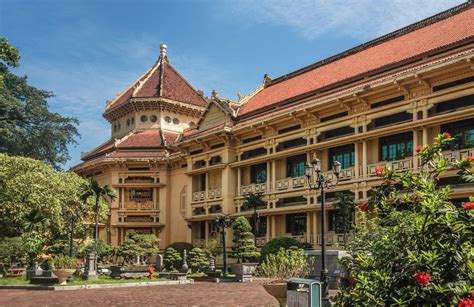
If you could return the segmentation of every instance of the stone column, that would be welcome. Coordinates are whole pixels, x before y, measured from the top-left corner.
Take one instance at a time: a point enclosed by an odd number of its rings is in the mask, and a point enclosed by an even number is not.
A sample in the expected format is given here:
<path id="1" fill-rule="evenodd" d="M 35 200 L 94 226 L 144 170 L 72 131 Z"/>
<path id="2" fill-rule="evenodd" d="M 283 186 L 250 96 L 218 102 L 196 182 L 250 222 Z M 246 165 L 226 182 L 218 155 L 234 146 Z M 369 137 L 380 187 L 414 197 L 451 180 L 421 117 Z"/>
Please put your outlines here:
<path id="1" fill-rule="evenodd" d="M 274 238 L 275 238 L 276 234 L 275 226 L 276 222 L 276 220 L 275 216 L 271 216 L 272 221 L 271 226 L 271 237 Z"/>
<path id="2" fill-rule="evenodd" d="M 416 148 L 418 145 L 418 132 L 416 129 L 412 131 L 413 137 L 413 169 L 416 170 L 418 169 L 418 159 L 417 155 Z"/>
<path id="3" fill-rule="evenodd" d="M 208 246 L 209 228 L 209 224 L 207 220 L 205 222 L 205 243 L 204 243 L 206 247 Z"/>
<path id="4" fill-rule="evenodd" d="M 241 169 L 239 166 L 237 169 L 237 195 L 241 196 Z"/>
<path id="5" fill-rule="evenodd" d="M 367 142 L 365 139 L 362 143 L 362 173 L 363 177 L 366 177 L 367 175 L 367 165 L 368 167 L 367 159 Z"/>
<path id="6" fill-rule="evenodd" d="M 275 191 L 276 191 L 276 160 L 272 160 L 272 190 Z"/>
<path id="7" fill-rule="evenodd" d="M 318 227 L 317 222 L 317 212 L 313 210 L 312 215 L 313 222 L 312 226 L 313 242 L 312 242 L 315 248 L 317 247 L 317 233 L 318 229 L 316 228 Z"/>
<path id="8" fill-rule="evenodd" d="M 423 144 L 422 144 L 423 146 L 428 145 L 428 129 L 427 127 L 423 127 L 422 134 L 422 140 Z"/>
<path id="9" fill-rule="evenodd" d="M 306 236 L 305 241 L 309 243 L 310 243 L 311 229 L 311 225 L 310 221 L 311 217 L 311 212 L 308 211 L 306 215 Z"/>
<path id="10" fill-rule="evenodd" d="M 358 178 L 360 174 L 359 175 L 360 165 L 360 156 L 358 142 L 355 142 L 354 145 L 355 164 L 355 168 L 354 172 L 355 178 Z"/>
<path id="11" fill-rule="evenodd" d="M 267 161 L 266 164 L 267 168 L 265 169 L 267 169 L 266 173 L 267 171 L 266 178 L 266 190 L 267 192 L 271 190 L 271 179 L 270 181 L 271 166 L 270 161 Z"/>
<path id="12" fill-rule="evenodd" d="M 271 221 L 270 216 L 267 216 L 266 234 L 266 240 L 267 242 L 270 241 L 271 237 L 270 231 Z"/>

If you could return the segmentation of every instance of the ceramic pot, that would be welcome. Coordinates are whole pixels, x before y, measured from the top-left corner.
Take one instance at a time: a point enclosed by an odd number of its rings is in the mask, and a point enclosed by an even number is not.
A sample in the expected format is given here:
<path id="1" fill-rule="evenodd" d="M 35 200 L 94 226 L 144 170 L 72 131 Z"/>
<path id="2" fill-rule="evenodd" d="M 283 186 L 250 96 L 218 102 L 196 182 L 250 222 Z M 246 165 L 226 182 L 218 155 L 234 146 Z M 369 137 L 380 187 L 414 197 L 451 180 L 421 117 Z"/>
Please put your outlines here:
<path id="1" fill-rule="evenodd" d="M 268 293 L 277 299 L 281 307 L 282 306 L 286 306 L 287 302 L 287 283 L 273 283 L 271 284 L 263 284 L 263 286 L 267 293 Z"/>
<path id="2" fill-rule="evenodd" d="M 76 269 L 54 269 L 53 272 L 57 277 L 59 281 L 60 284 L 63 285 L 67 284 L 67 279 L 73 275 L 75 273 Z"/>

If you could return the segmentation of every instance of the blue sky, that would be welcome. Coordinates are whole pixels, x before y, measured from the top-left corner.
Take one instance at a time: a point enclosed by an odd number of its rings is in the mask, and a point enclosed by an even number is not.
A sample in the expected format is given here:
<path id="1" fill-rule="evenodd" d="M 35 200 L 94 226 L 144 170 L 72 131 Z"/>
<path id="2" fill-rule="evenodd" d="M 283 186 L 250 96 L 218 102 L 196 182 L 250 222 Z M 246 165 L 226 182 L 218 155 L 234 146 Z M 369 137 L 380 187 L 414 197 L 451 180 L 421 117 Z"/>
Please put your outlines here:
<path id="1" fill-rule="evenodd" d="M 236 93 L 246 94 L 261 84 L 264 74 L 277 77 L 394 30 L 463 2 L 457 0 L 256 0 L 177 0 L 173 1 L 131 0 L 0 0 L 0 35 L 5 37 L 21 51 L 20 67 L 14 73 L 28 76 L 31 85 L 54 92 L 55 97 L 49 101 L 51 109 L 64 115 L 77 117 L 80 121 L 78 146 L 70 147 L 71 159 L 66 168 L 79 162 L 81 152 L 92 149 L 110 137 L 110 129 L 102 114 L 106 102 L 128 86 L 156 61 L 160 43 L 167 43 L 170 63 L 193 85 L 208 95 L 213 88 L 222 96 L 236 99 Z"/>

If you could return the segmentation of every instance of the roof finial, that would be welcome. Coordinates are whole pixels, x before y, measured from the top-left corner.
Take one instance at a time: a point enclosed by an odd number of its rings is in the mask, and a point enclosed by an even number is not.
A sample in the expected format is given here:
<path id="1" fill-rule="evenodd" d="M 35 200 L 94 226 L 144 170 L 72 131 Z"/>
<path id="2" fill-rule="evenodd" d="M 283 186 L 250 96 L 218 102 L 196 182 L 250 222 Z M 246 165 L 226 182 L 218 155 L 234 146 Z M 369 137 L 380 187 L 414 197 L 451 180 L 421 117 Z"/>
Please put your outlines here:
<path id="1" fill-rule="evenodd" d="M 166 57 L 167 49 L 167 45 L 165 44 L 160 44 L 160 56 L 161 58 L 165 58 Z"/>

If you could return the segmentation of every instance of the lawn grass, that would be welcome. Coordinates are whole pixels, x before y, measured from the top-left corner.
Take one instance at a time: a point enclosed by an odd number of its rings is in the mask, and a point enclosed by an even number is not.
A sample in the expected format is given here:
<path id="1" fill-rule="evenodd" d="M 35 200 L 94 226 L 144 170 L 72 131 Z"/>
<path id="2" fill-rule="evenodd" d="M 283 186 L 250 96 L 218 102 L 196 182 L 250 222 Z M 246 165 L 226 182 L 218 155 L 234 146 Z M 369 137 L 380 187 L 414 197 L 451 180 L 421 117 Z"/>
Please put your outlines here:
<path id="1" fill-rule="evenodd" d="M 29 281 L 23 276 L 19 277 L 8 277 L 0 278 L 0 285 L 20 285 L 29 284 Z"/>
<path id="2" fill-rule="evenodd" d="M 151 279 L 147 278 L 137 279 L 114 279 L 108 276 L 101 276 L 95 280 L 83 280 L 79 278 L 81 277 L 74 277 L 74 281 L 70 282 L 63 286 L 87 285 L 102 284 L 110 284 L 131 283 L 147 282 L 154 281 L 152 282 L 159 281 L 166 281 L 169 279 L 159 278 L 155 278 Z"/>
<path id="3" fill-rule="evenodd" d="M 60 285 L 63 286 L 86 285 L 103 284 L 111 284 L 130 283 L 147 282 L 154 281 L 152 282 L 159 281 L 166 281 L 170 279 L 155 277 L 155 275 L 153 279 L 146 278 L 140 279 L 114 279 L 108 276 L 101 275 L 98 279 L 94 280 L 82 280 L 80 276 L 74 276 L 74 281 L 67 283 L 67 285 Z M 24 276 L 20 277 L 14 277 L 0 278 L 0 285 L 29 285 L 29 281 Z M 59 286 L 57 283 L 55 286 Z"/>

